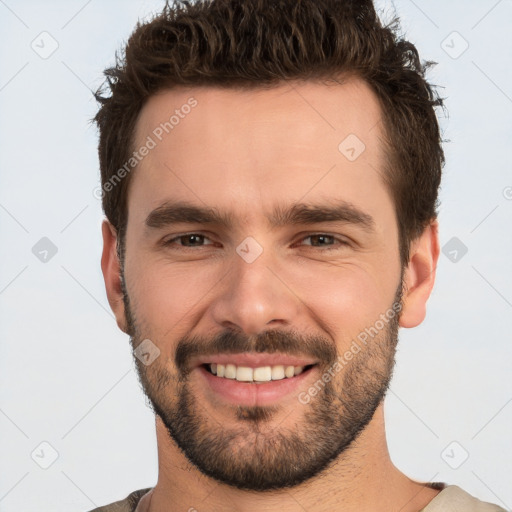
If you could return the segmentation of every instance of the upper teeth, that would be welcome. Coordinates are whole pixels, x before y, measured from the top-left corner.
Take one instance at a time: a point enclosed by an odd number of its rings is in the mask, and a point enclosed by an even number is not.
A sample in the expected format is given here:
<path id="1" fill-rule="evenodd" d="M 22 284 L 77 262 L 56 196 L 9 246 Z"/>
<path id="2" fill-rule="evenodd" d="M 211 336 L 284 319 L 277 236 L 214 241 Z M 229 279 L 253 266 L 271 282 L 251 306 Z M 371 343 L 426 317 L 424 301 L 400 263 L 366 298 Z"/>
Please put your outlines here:
<path id="1" fill-rule="evenodd" d="M 212 363 L 210 366 L 211 372 L 219 377 L 234 379 L 245 382 L 264 382 L 274 380 L 279 380 L 296 376 L 303 372 L 304 367 L 300 366 L 286 366 L 282 365 L 270 366 L 266 366 L 255 368 L 240 366 L 229 364 L 224 365 Z"/>

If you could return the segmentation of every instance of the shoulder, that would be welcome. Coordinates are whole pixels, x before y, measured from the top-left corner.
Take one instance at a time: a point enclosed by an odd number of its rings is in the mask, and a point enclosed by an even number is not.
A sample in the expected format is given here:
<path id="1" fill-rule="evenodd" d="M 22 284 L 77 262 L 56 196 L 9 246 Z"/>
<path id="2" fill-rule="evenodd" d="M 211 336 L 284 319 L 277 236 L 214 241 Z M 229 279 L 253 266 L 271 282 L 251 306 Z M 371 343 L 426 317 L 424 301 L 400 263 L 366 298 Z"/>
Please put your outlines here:
<path id="1" fill-rule="evenodd" d="M 506 510 L 497 505 L 490 503 L 481 501 L 471 495 L 456 485 L 448 485 L 420 512 L 507 512 Z"/>
<path id="2" fill-rule="evenodd" d="M 137 490 L 129 494 L 125 499 L 106 505 L 94 509 L 89 512 L 134 512 L 139 502 L 144 495 L 149 492 L 152 488 L 143 489 Z"/>

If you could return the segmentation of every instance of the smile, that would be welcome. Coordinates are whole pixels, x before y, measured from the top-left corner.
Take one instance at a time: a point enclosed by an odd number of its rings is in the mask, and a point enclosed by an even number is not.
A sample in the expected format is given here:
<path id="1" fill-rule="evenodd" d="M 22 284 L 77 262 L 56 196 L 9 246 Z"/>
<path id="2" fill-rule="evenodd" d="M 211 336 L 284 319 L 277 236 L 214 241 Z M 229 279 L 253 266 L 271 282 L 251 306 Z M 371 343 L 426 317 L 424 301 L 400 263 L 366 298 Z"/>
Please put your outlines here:
<path id="1" fill-rule="evenodd" d="M 236 380 L 240 382 L 266 382 L 280 380 L 293 377 L 299 375 L 314 365 L 300 366 L 286 365 L 263 366 L 254 368 L 246 366 L 238 366 L 234 364 L 224 364 L 210 363 L 204 365 L 204 368 L 212 374 L 220 378 Z"/>

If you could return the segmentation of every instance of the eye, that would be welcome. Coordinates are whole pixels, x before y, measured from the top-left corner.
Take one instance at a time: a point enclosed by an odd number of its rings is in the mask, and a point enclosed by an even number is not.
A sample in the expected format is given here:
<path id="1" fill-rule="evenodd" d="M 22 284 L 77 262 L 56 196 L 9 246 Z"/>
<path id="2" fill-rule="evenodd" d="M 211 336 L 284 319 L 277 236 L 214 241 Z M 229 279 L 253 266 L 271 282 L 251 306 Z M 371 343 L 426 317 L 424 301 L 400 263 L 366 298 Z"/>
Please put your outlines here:
<path id="1" fill-rule="evenodd" d="M 201 247 L 205 245 L 213 245 L 213 243 L 207 244 L 203 244 L 204 240 L 209 240 L 206 236 L 198 233 L 187 233 L 174 237 L 163 242 L 163 246 L 169 246 L 178 245 L 178 247 L 187 247 L 192 248 L 197 247 Z M 181 243 L 176 244 L 177 240 Z"/>
<path id="2" fill-rule="evenodd" d="M 346 241 L 342 239 L 329 234 L 321 233 L 312 234 L 302 238 L 302 241 L 310 239 L 312 243 L 306 245 L 317 248 L 321 248 L 328 251 L 337 249 L 341 246 L 350 245 Z M 338 244 L 335 243 L 338 242 Z"/>
<path id="3" fill-rule="evenodd" d="M 181 248 L 197 248 L 215 244 L 209 238 L 202 234 L 198 233 L 185 233 L 163 241 L 163 246 L 180 249 Z M 335 236 L 324 233 L 315 233 L 302 238 L 301 241 L 310 240 L 310 243 L 305 243 L 304 245 L 314 248 L 319 248 L 325 251 L 335 250 L 341 248 L 339 247 L 350 245 L 346 241 Z M 208 241 L 211 243 L 204 243 Z"/>

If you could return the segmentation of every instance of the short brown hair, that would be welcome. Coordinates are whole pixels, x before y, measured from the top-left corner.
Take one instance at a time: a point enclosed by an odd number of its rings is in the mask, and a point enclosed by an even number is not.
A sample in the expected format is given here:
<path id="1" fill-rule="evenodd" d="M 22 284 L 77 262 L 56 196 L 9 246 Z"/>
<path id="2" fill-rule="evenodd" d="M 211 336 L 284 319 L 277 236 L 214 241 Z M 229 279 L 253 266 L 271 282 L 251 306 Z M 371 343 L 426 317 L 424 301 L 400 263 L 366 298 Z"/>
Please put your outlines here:
<path id="1" fill-rule="evenodd" d="M 371 0 L 200 0 L 193 2 L 179 0 L 171 6 L 167 1 L 162 12 L 147 23 L 138 23 L 121 56 L 116 55 L 116 66 L 105 70 L 106 81 L 94 95 L 101 105 L 95 119 L 100 133 L 99 148 L 102 188 L 102 204 L 106 216 L 118 232 L 118 241 L 122 248 L 127 224 L 127 196 L 130 173 L 111 188 L 105 186 L 129 160 L 134 148 L 134 135 L 137 118 L 147 99 L 158 91 L 176 86 L 219 86 L 227 88 L 254 88 L 269 87 L 290 80 L 329 80 L 346 74 L 362 78 L 374 91 L 382 107 L 387 156 L 383 178 L 394 200 L 398 222 L 401 266 L 408 263 L 410 242 L 419 236 L 430 222 L 437 217 L 438 195 L 444 158 L 435 107 L 444 105 L 442 100 L 424 77 L 432 62 L 421 63 L 416 46 L 398 36 L 399 22 L 397 16 L 386 27 L 381 23 Z"/>

